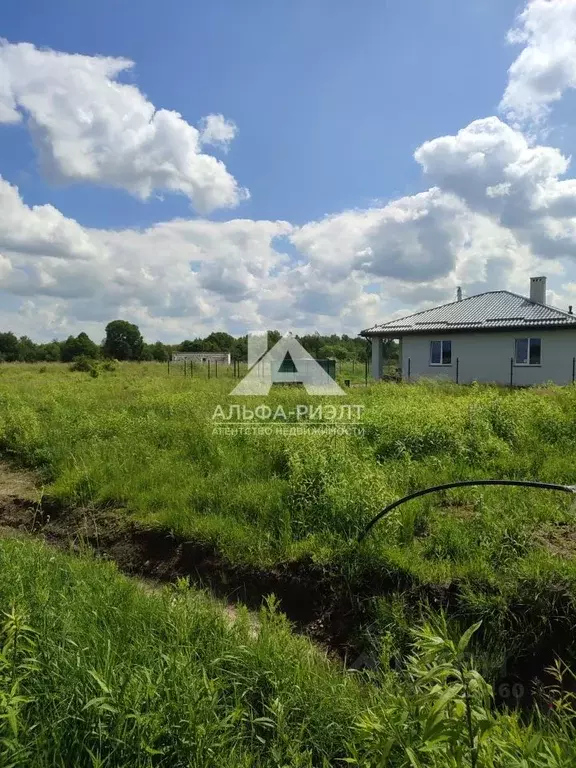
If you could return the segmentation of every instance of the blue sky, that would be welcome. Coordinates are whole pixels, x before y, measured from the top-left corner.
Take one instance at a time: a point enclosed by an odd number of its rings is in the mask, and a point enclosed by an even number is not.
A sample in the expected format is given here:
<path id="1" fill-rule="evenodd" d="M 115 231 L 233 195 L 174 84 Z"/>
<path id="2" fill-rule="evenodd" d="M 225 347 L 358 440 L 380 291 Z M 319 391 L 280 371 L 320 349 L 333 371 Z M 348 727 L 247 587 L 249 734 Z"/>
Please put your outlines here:
<path id="1" fill-rule="evenodd" d="M 301 223 L 341 209 L 369 205 L 374 199 L 387 199 L 421 189 L 420 172 L 412 158 L 413 150 L 428 138 L 448 133 L 496 110 L 515 51 L 504 43 L 518 4 L 507 0 L 447 0 L 365 1 L 358 3 L 331 0 L 241 3 L 234 0 L 212 4 L 149 0 L 134 4 L 107 0 L 91 3 L 4 0 L 2 35 L 13 42 L 28 41 L 60 51 L 127 57 L 135 61 L 135 71 L 123 80 L 135 82 L 154 104 L 178 111 L 191 123 L 214 111 L 233 118 L 240 131 L 225 161 L 229 169 L 253 195 L 237 214 Z M 143 226 L 162 218 L 189 215 L 187 200 L 174 197 L 142 205 L 124 194 L 90 188 L 52 189 L 39 178 L 29 136 L 20 127 L 3 133 L 0 171 L 19 186 L 31 203 L 50 201 L 87 226 Z"/>
<path id="2" fill-rule="evenodd" d="M 84 274 L 71 264 L 77 255 L 72 245 L 66 254 L 36 253 L 34 262 L 21 256 L 30 250 L 0 239 L 0 253 L 11 263 L 0 283 L 8 313 L 0 320 L 24 331 L 35 331 L 31 317 L 43 318 L 36 335 L 55 335 L 82 327 L 100 328 L 107 312 L 131 316 L 155 334 L 174 337 L 225 326 L 237 330 L 256 324 L 354 331 L 375 319 L 416 308 L 421 296 L 435 302 L 459 283 L 471 290 L 505 287 L 524 288 L 525 272 L 544 259 L 558 301 L 571 293 L 570 255 L 550 253 L 525 233 L 533 226 L 508 226 L 500 210 L 480 204 L 438 168 L 440 145 L 434 147 L 434 171 L 414 159 L 415 150 L 436 138 L 453 137 L 478 120 L 493 116 L 511 146 L 519 135 L 526 139 L 525 153 L 550 143 L 556 153 L 573 151 L 573 81 L 566 70 L 544 95 L 538 90 L 543 76 L 549 82 L 567 62 L 554 59 L 559 46 L 537 30 L 546 28 L 547 0 L 532 0 L 526 5 L 508 0 L 402 0 L 251 2 L 218 1 L 211 4 L 144 0 L 136 5 L 109 0 L 92 3 L 3 0 L 2 35 L 8 44 L 31 43 L 35 50 L 84 55 L 81 66 L 90 68 L 92 57 L 126 58 L 135 64 L 121 73 L 79 86 L 66 76 L 76 65 L 71 57 L 53 74 L 49 64 L 40 86 L 36 73 L 44 69 L 41 58 L 9 53 L 8 72 L 14 83 L 17 117 L 0 126 L 0 174 L 27 208 L 51 204 L 61 215 L 95 243 Z M 237 126 L 228 147 L 213 145 L 202 151 L 224 162 L 230 202 L 202 207 L 193 193 L 171 191 L 154 182 L 149 194 L 134 189 L 136 156 L 125 181 L 111 170 L 81 171 L 67 158 L 78 121 L 78 158 L 102 152 L 102 133 L 113 141 L 116 128 L 107 127 L 111 112 L 122 113 L 122 101 L 107 106 L 105 80 L 133 86 L 155 107 L 181 114 L 180 132 L 208 115 L 222 115 Z M 181 279 L 185 255 L 149 257 L 145 266 L 135 254 L 137 232 L 178 219 L 187 221 L 186 236 L 178 232 L 179 243 L 191 243 L 191 300 L 166 294 L 165 302 L 122 289 L 132 269 L 154 280 L 166 264 L 173 272 L 170 284 Z M 533 46 L 549 58 L 542 75 L 529 60 L 514 77 L 508 71 L 523 49 L 505 40 L 524 8 Z M 572 0 L 555 0 L 558 19 L 553 34 L 570 36 L 574 7 Z M 123 265 L 109 287 L 91 294 L 87 287 L 103 265 Z M 158 137 L 154 146 L 170 163 L 188 151 L 173 133 L 167 151 Z M 431 215 L 440 209 L 443 223 L 415 232 L 413 222 Z M 420 201 L 415 194 L 446 185 L 444 198 Z M 293 310 L 284 317 L 269 308 L 288 294 Z M 47 154 L 57 158 L 58 179 L 38 162 Z M 242 222 L 235 225 L 205 234 L 208 223 Z M 229 190 L 232 182 L 250 191 L 249 200 Z M 494 264 L 487 264 L 486 243 L 494 242 Z M 500 103 L 510 83 L 512 107 Z M 175 249 L 173 228 L 163 254 Z M 275 224 L 271 232 L 269 222 L 289 222 L 290 232 Z M 39 103 L 38 91 L 46 92 L 49 105 Z M 107 233 L 124 230 L 122 243 Z M 186 184 L 195 182 L 192 171 L 185 170 Z M 517 263 L 509 260 L 516 243 Z M 548 178 L 559 179 L 555 165 Z"/>

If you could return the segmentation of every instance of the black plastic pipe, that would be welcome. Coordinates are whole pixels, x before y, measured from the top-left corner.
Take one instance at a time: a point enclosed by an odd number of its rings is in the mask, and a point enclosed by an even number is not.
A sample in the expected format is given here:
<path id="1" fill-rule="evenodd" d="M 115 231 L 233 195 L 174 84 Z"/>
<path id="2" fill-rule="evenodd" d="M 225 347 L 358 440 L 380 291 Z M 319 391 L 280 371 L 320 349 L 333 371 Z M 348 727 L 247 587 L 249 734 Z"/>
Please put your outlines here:
<path id="1" fill-rule="evenodd" d="M 415 492 L 397 500 L 380 511 L 368 524 L 362 533 L 358 536 L 358 543 L 362 542 L 373 527 L 386 515 L 399 506 L 413 499 L 435 492 L 458 487 L 481 486 L 511 486 L 535 488 L 543 490 L 558 491 L 572 494 L 576 494 L 576 486 L 563 485 L 552 483 L 546 483 L 534 481 L 510 480 L 496 480 L 489 479 L 485 480 L 474 480 L 462 481 L 435 486 Z"/>

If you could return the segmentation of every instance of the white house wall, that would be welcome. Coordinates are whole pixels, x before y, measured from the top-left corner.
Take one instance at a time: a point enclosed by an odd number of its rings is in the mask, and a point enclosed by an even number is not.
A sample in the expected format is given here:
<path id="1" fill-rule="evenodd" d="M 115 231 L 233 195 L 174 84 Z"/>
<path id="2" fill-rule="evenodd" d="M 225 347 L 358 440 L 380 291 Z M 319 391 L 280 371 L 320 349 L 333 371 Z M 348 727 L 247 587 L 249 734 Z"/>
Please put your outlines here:
<path id="1" fill-rule="evenodd" d="M 576 355 L 576 330 L 554 330 L 542 330 L 503 332 L 436 334 L 417 336 L 405 335 L 402 340 L 402 372 L 404 380 L 408 379 L 410 365 L 410 376 L 412 380 L 423 377 L 439 377 L 456 381 L 456 362 L 459 358 L 459 383 L 483 382 L 510 383 L 511 360 L 514 356 L 516 338 L 537 337 L 542 340 L 541 366 L 513 366 L 513 384 L 520 386 L 525 386 L 553 381 L 558 384 L 572 383 L 573 360 Z M 448 340 L 452 341 L 452 364 L 448 366 L 430 365 L 430 343 L 434 341 Z"/>

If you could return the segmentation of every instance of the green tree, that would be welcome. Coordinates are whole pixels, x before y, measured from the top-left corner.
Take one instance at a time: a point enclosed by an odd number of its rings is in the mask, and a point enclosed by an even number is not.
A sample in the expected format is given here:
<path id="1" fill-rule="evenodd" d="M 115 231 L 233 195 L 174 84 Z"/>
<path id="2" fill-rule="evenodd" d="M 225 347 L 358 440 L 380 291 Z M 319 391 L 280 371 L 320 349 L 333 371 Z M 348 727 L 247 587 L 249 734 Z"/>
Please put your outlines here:
<path id="1" fill-rule="evenodd" d="M 95 359 L 99 356 L 99 348 L 88 336 L 85 332 L 81 332 L 77 337 L 71 336 L 63 343 L 61 353 L 61 358 L 63 362 L 69 362 L 78 357 L 83 357 Z"/>
<path id="2" fill-rule="evenodd" d="M 150 346 L 151 353 L 153 359 L 159 362 L 166 362 L 171 356 L 170 348 L 166 345 L 159 341 Z"/>
<path id="3" fill-rule="evenodd" d="M 10 332 L 6 332 L 4 333 L 0 333 L 0 359 L 10 362 L 18 360 L 19 349 L 18 340 L 14 333 Z"/>
<path id="4" fill-rule="evenodd" d="M 103 346 L 104 355 L 121 360 L 136 360 L 141 359 L 144 342 L 138 326 L 127 321 L 123 320 L 114 320 L 106 326 L 106 335 Z"/>
<path id="5" fill-rule="evenodd" d="M 247 361 L 248 354 L 247 351 L 247 336 L 243 336 L 235 339 L 231 349 L 231 358 L 236 361 Z"/>
<path id="6" fill-rule="evenodd" d="M 141 351 L 139 359 L 143 361 L 150 361 L 154 360 L 152 345 L 144 343 Z"/>
<path id="7" fill-rule="evenodd" d="M 58 341 L 54 340 L 48 343 L 39 345 L 38 349 L 39 353 L 38 359 L 49 362 L 57 362 L 61 360 L 61 349 L 62 345 Z"/>
<path id="8" fill-rule="evenodd" d="M 34 362 L 39 359 L 38 348 L 30 338 L 26 336 L 22 336 L 18 341 L 18 359 L 23 362 Z"/>
<path id="9" fill-rule="evenodd" d="M 326 337 L 322 337 L 318 332 L 302 336 L 297 338 L 304 348 L 312 357 L 319 358 L 321 357 L 320 352 L 324 342 L 328 340 Z"/>
<path id="10" fill-rule="evenodd" d="M 203 340 L 198 338 L 192 340 L 185 340 L 179 345 L 178 350 L 185 353 L 200 352 L 205 351 L 203 347 Z"/>
<path id="11" fill-rule="evenodd" d="M 219 352 L 224 352 L 222 353 L 230 352 L 235 340 L 231 335 L 225 332 L 219 332 L 212 332 L 204 341 L 204 347 L 202 351 Z"/>
<path id="12" fill-rule="evenodd" d="M 268 342 L 269 348 L 273 347 L 282 337 L 282 334 L 277 330 L 267 330 L 268 336 Z"/>
<path id="13" fill-rule="evenodd" d="M 335 343 L 337 344 L 327 344 L 320 348 L 320 358 L 342 360 L 350 359 L 349 350 L 342 344 Z"/>

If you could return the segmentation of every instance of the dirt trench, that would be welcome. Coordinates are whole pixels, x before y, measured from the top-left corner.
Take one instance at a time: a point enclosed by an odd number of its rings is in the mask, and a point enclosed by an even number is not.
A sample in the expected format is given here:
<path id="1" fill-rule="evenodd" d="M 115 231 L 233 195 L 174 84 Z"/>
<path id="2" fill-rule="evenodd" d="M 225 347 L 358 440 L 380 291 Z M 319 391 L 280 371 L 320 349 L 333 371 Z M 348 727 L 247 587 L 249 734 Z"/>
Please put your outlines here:
<path id="1" fill-rule="evenodd" d="M 374 667 L 363 630 L 370 622 L 370 600 L 396 590 L 404 591 L 415 604 L 420 601 L 448 612 L 458 611 L 459 591 L 457 585 L 416 587 L 376 573 L 365 574 L 354 595 L 338 569 L 323 568 L 308 560 L 285 563 L 269 569 L 230 563 L 211 545 L 175 536 L 163 529 L 147 527 L 131 519 L 120 510 L 92 508 L 68 508 L 42 495 L 40 480 L 34 473 L 14 469 L 0 459 L 0 536 L 34 536 L 61 550 L 78 554 L 89 548 L 103 558 L 114 561 L 122 573 L 143 579 L 151 585 L 172 582 L 181 577 L 187 577 L 192 585 L 209 590 L 212 594 L 226 602 L 232 616 L 235 604 L 241 603 L 253 610 L 258 609 L 269 595 L 275 594 L 281 608 L 298 632 L 305 634 L 351 668 Z M 553 684 L 546 669 L 571 646 L 573 632 L 561 624 L 550 628 L 549 635 L 523 657 L 510 660 L 504 677 L 495 681 L 496 704 L 530 707 L 534 699 L 532 691 L 537 686 Z M 519 684 L 523 687 L 523 701 L 512 701 L 500 695 L 500 690 Z M 526 609 L 519 605 L 519 613 Z"/>
<path id="2" fill-rule="evenodd" d="M 267 596 L 274 594 L 279 601 L 281 609 L 299 632 L 304 633 L 344 659 L 354 661 L 361 653 L 352 640 L 361 620 L 360 606 L 346 588 L 341 578 L 335 572 L 320 568 L 310 561 L 283 564 L 268 570 L 228 562 L 211 545 L 175 536 L 165 530 L 144 526 L 123 515 L 121 511 L 92 508 L 68 508 L 42 495 L 39 478 L 33 473 L 14 469 L 0 460 L 0 536 L 25 535 L 43 539 L 47 543 L 65 551 L 80 553 L 88 547 L 100 556 L 114 561 L 122 573 L 161 583 L 187 577 L 194 586 L 207 589 L 215 596 L 231 605 L 241 603 L 254 610 L 260 607 Z"/>

